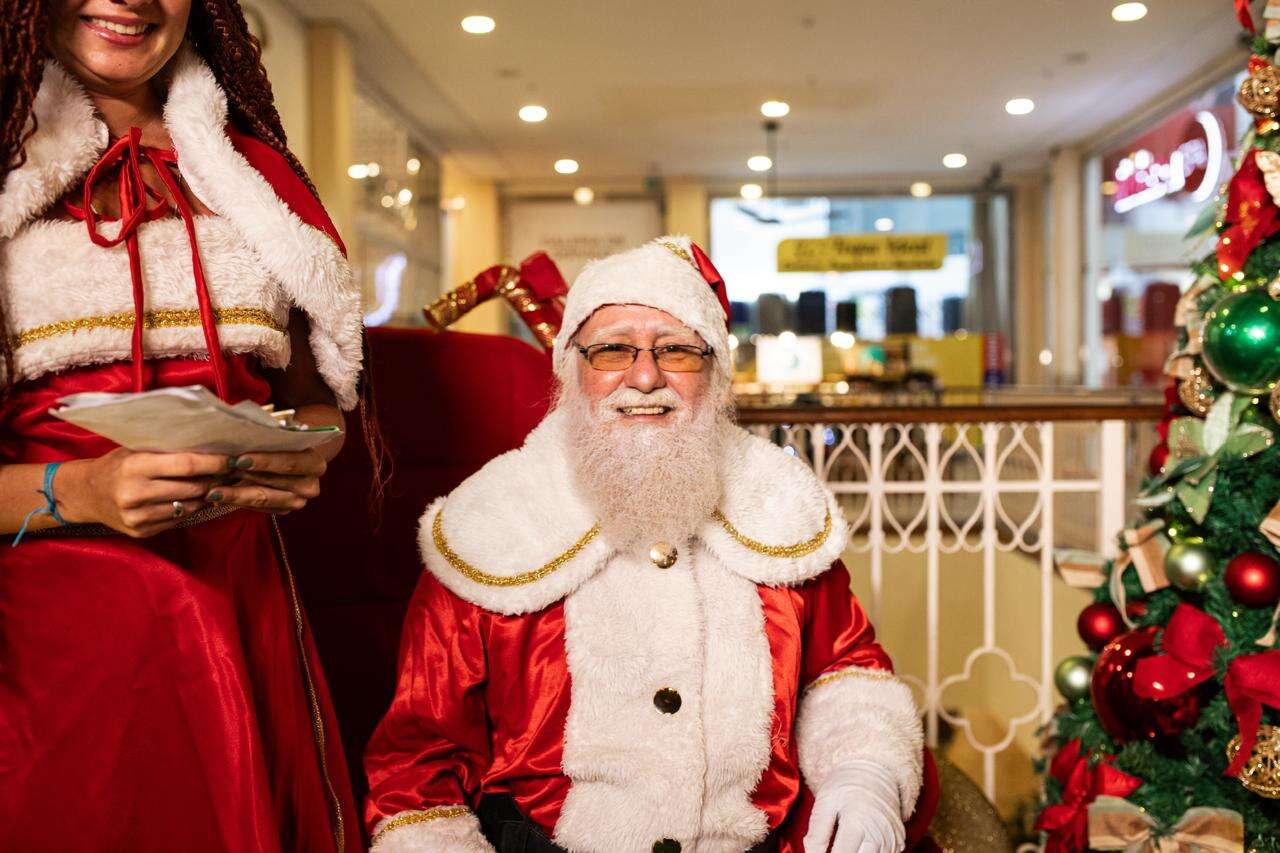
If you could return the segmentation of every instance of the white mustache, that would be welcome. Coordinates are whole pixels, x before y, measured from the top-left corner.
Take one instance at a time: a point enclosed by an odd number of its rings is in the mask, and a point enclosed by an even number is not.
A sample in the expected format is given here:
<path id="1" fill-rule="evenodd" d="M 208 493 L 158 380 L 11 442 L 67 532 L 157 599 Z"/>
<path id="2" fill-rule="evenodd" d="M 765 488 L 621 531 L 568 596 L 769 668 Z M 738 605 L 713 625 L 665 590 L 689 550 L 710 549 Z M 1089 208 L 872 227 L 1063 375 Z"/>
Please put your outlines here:
<path id="1" fill-rule="evenodd" d="M 643 392 L 633 388 L 623 386 L 614 391 L 599 404 L 601 414 L 614 414 L 621 408 L 660 406 L 676 410 L 685 408 L 684 402 L 674 390 L 666 387 L 654 389 L 650 392 Z"/>

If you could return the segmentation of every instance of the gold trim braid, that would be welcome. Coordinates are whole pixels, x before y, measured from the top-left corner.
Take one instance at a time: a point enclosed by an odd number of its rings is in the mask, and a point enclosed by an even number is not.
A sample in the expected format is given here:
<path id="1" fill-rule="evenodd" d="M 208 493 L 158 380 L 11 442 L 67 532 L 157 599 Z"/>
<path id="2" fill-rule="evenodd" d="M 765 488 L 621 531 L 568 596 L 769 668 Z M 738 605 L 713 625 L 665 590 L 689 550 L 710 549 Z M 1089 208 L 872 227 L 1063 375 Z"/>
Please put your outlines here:
<path id="1" fill-rule="evenodd" d="M 432 536 L 435 547 L 452 567 L 473 582 L 488 586 L 503 587 L 526 585 L 537 581 L 556 571 L 563 565 L 578 555 L 600 532 L 600 525 L 596 524 L 565 552 L 538 569 L 510 576 L 498 576 L 487 574 L 465 562 L 449 545 L 442 531 L 442 509 L 435 514 L 432 525 Z"/>
<path id="2" fill-rule="evenodd" d="M 341 802 L 330 778 L 327 757 L 327 737 L 317 689 L 309 664 L 306 625 L 295 581 L 278 518 L 273 515 L 270 520 L 283 575 L 287 583 L 294 624 L 294 632 L 304 684 L 312 717 L 312 726 L 319 767 L 329 801 L 334 824 L 332 828 L 337 853 L 345 853 L 345 823 Z"/>
<path id="3" fill-rule="evenodd" d="M 88 329 L 105 328 L 127 331 L 131 331 L 136 323 L 134 311 L 60 321 L 24 330 L 10 336 L 11 346 L 15 349 L 37 341 Z M 283 334 L 287 329 L 266 309 L 247 307 L 231 307 L 214 310 L 217 325 L 255 325 L 264 327 Z M 168 309 L 144 312 L 143 329 L 200 327 L 202 323 L 199 309 Z"/>
<path id="4" fill-rule="evenodd" d="M 829 507 L 825 517 L 823 529 L 812 539 L 793 545 L 770 545 L 759 542 L 744 535 L 727 519 L 719 509 L 713 511 L 713 518 L 721 523 L 727 533 L 742 546 L 757 553 L 772 557 L 796 558 L 805 556 L 815 551 L 824 544 L 832 529 L 832 517 Z"/>
<path id="5" fill-rule="evenodd" d="M 893 672 L 872 670 L 857 668 L 847 668 L 825 674 L 816 679 L 804 688 L 805 691 L 812 690 L 823 685 L 848 678 L 862 678 L 874 681 L 893 681 L 898 679 Z"/>
<path id="6" fill-rule="evenodd" d="M 436 820 L 460 817 L 472 813 L 467 806 L 441 806 L 422 811 L 416 811 L 402 814 L 386 822 L 372 839 L 371 846 L 376 846 L 387 833 L 404 826 L 430 822 Z"/>

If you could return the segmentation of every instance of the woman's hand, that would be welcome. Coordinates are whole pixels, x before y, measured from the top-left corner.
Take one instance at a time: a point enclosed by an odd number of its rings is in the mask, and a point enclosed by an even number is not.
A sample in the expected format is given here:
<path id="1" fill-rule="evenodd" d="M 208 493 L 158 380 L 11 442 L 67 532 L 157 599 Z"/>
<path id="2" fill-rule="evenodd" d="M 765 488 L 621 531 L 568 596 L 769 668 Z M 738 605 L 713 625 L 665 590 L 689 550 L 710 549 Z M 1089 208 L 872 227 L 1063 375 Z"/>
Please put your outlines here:
<path id="1" fill-rule="evenodd" d="M 232 461 L 233 471 L 237 475 L 236 482 L 226 485 L 217 485 L 210 488 L 205 496 L 210 503 L 222 503 L 277 514 L 281 514 L 300 509 L 320 493 L 319 481 L 327 467 L 327 459 L 317 448 L 296 452 L 255 452 L 242 455 Z"/>
<path id="2" fill-rule="evenodd" d="M 187 453 L 147 453 L 118 448 L 98 458 L 67 463 L 56 474 L 54 486 L 60 513 L 68 523 L 101 523 L 134 538 L 150 536 L 173 527 L 205 504 L 206 494 L 213 485 L 231 473 L 226 455 Z"/>

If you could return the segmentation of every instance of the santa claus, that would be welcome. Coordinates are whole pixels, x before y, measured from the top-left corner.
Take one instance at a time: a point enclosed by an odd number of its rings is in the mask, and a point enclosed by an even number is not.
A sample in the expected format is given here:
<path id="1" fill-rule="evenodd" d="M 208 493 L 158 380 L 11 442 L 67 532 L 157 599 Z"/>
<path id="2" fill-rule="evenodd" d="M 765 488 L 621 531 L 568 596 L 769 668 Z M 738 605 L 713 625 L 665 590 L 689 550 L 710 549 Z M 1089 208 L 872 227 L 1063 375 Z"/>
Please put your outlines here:
<path id="1" fill-rule="evenodd" d="M 849 533 L 836 501 L 806 465 L 735 425 L 731 415 L 731 367 L 724 285 L 701 250 L 686 238 L 666 237 L 588 265 L 570 290 L 552 358 L 562 389 L 558 404 L 522 447 L 495 460 L 424 512 L 419 533 L 425 571 L 404 623 L 398 693 L 369 745 L 366 762 L 371 789 L 366 815 L 375 851 L 515 851 L 869 853 L 903 850 L 923 837 L 935 799 L 933 781 L 920 796 L 926 771 L 918 712 L 854 597 L 840 557 Z"/>

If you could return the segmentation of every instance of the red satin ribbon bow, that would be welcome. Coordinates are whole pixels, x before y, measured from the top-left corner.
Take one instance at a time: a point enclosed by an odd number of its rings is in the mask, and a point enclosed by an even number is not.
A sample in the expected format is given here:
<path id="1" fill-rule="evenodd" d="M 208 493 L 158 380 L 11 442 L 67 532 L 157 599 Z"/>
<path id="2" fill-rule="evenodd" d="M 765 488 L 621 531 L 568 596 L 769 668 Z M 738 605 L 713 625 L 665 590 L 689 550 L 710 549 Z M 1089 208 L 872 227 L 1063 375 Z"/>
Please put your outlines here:
<path id="1" fill-rule="evenodd" d="M 1280 230 L 1280 211 L 1269 194 L 1261 170 L 1256 161 L 1256 150 L 1251 150 L 1230 182 L 1225 218 L 1229 227 L 1221 234 L 1217 249 L 1218 271 L 1221 279 L 1227 280 L 1242 269 L 1249 255 L 1260 243 Z"/>
<path id="2" fill-rule="evenodd" d="M 1161 700 L 1175 698 L 1214 676 L 1217 671 L 1214 661 L 1215 650 L 1227 643 L 1223 630 L 1215 619 L 1192 605 L 1184 603 L 1178 606 L 1165 628 L 1161 642 L 1164 653 L 1139 661 L 1135 669 L 1134 692 L 1140 697 Z M 1236 718 L 1242 747 L 1226 771 L 1226 775 L 1237 776 L 1251 757 L 1261 719 L 1263 705 L 1280 708 L 1280 649 L 1260 653 L 1239 656 L 1228 665 L 1224 683 L 1227 700 Z"/>
<path id="3" fill-rule="evenodd" d="M 691 242 L 690 249 L 696 266 L 699 272 L 714 292 L 725 314 L 726 329 L 731 326 L 731 310 L 726 288 L 723 278 L 716 269 L 709 258 L 697 244 Z"/>
<path id="4" fill-rule="evenodd" d="M 1234 0 L 1234 5 L 1237 16 L 1243 27 L 1251 34 L 1256 34 L 1256 29 L 1252 19 L 1249 7 L 1250 0 Z"/>
<path id="5" fill-rule="evenodd" d="M 134 391 L 142 391 L 145 385 L 143 339 L 146 311 L 137 230 L 144 223 L 165 217 L 173 204 L 183 220 L 189 239 L 201 323 L 214 374 L 215 390 L 220 398 L 227 399 L 227 368 L 219 342 L 215 311 L 210 298 L 197 245 L 193 213 L 173 173 L 177 160 L 175 152 L 142 145 L 140 128 L 131 127 L 128 134 L 115 141 L 90 170 L 84 181 L 83 202 L 80 207 L 67 200 L 65 207 L 72 216 L 85 222 L 90 240 L 96 245 L 107 248 L 125 244 L 129 259 L 135 316 L 132 340 Z M 99 218 L 92 206 L 92 194 L 103 173 L 116 167 L 120 169 L 118 195 L 120 207 L 119 232 L 114 238 L 105 237 L 98 229 Z M 150 163 L 168 191 L 168 199 L 144 183 L 141 169 L 144 158 Z"/>
<path id="6" fill-rule="evenodd" d="M 1141 779 L 1125 773 L 1112 765 L 1113 756 L 1105 755 L 1090 768 L 1089 755 L 1082 753 L 1080 740 L 1076 739 L 1062 745 L 1050 763 L 1050 775 L 1062 785 L 1063 791 L 1060 802 L 1045 808 L 1038 816 L 1035 829 L 1049 833 L 1043 853 L 1077 853 L 1088 848 L 1088 807 L 1098 796 L 1105 795 L 1125 798 L 1143 784 Z"/>

